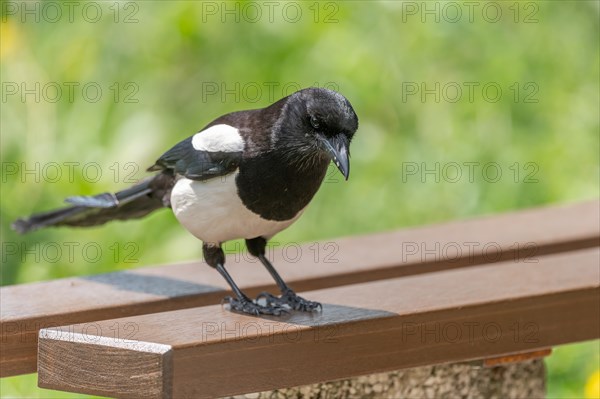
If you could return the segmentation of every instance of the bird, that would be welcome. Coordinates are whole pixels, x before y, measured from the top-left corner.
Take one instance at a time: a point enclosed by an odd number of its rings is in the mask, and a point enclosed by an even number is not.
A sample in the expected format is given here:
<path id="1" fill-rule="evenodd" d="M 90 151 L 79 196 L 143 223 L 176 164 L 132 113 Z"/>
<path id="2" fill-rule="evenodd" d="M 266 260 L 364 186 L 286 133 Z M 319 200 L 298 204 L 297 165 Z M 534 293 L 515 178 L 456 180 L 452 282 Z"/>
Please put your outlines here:
<path id="1" fill-rule="evenodd" d="M 137 219 L 163 208 L 170 208 L 181 225 L 201 242 L 205 262 L 220 273 L 234 294 L 223 298 L 230 311 L 246 314 L 279 316 L 294 311 L 310 312 L 322 311 L 322 304 L 300 297 L 283 279 L 266 256 L 266 246 L 269 239 L 298 220 L 320 187 L 332 161 L 347 181 L 349 176 L 349 146 L 358 128 L 358 118 L 348 99 L 338 92 L 325 88 L 309 87 L 295 92 L 264 108 L 232 112 L 219 117 L 191 136 L 176 144 L 162 155 L 147 171 L 153 174 L 127 189 L 90 196 L 72 196 L 65 199 L 68 206 L 18 219 L 11 225 L 13 229 L 22 234 L 42 228 L 54 226 L 97 226 L 113 220 Z M 236 239 L 244 239 L 249 253 L 260 260 L 279 288 L 280 296 L 264 292 L 253 300 L 242 291 L 225 268 L 224 242 Z"/>

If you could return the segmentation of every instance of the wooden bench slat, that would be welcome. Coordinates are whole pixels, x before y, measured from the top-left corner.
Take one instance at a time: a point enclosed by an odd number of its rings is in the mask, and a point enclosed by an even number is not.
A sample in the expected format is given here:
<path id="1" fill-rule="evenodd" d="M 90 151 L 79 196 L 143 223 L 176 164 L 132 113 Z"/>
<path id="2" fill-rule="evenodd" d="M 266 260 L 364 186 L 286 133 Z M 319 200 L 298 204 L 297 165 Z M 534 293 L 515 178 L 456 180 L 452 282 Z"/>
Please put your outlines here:
<path id="1" fill-rule="evenodd" d="M 290 262 L 289 258 L 294 257 L 295 249 L 289 250 L 288 260 L 281 251 L 274 251 L 274 263 L 285 279 L 298 291 L 303 291 L 450 269 L 521 257 L 534 259 L 545 254 L 600 245 L 600 230 L 597 221 L 600 216 L 600 202 L 596 200 L 582 203 L 535 209 L 444 224 L 335 240 L 329 248 L 320 243 L 320 255 L 315 263 L 315 250 L 303 245 L 298 262 Z M 40 328 L 115 318 L 219 303 L 228 288 L 218 273 L 201 262 L 154 267 L 146 267 L 115 273 L 4 287 L 0 288 L 0 327 L 2 335 L 2 353 L 0 357 L 0 377 L 35 372 L 36 361 L 37 333 Z M 259 263 L 229 255 L 227 266 L 242 288 L 252 295 L 275 288 L 269 275 Z M 325 262 L 324 258 L 333 248 L 338 252 L 330 259 L 336 263 Z"/>
<path id="2" fill-rule="evenodd" d="M 479 359 L 547 348 L 555 345 L 600 337 L 600 269 L 600 248 L 542 256 L 535 265 L 511 261 L 490 265 L 438 272 L 314 291 L 305 295 L 324 304 L 323 312 L 319 314 L 295 313 L 284 319 L 261 318 L 234 314 L 217 305 L 40 330 L 39 385 L 46 388 L 119 397 L 196 397 L 214 397 L 267 390 L 414 366 Z M 135 333 L 115 339 L 115 326 L 135 326 Z M 133 377 L 148 369 L 153 370 L 150 380 L 138 381 Z"/>

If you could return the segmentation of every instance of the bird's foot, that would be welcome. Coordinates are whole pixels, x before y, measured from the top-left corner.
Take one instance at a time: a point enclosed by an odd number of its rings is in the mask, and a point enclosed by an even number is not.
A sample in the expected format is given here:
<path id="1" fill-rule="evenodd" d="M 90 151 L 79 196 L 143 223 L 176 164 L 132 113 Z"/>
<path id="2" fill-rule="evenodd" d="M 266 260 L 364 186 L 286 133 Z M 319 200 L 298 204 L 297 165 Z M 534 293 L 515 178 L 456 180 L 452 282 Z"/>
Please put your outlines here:
<path id="1" fill-rule="evenodd" d="M 284 314 L 289 313 L 287 309 L 279 305 L 272 305 L 263 306 L 250 300 L 246 298 L 241 299 L 228 296 L 223 299 L 223 303 L 228 303 L 231 311 L 253 315 L 257 316 L 260 315 L 267 315 L 280 316 Z"/>
<path id="2" fill-rule="evenodd" d="M 294 310 L 306 312 L 321 311 L 323 306 L 319 302 L 309 301 L 297 295 L 292 289 L 286 289 L 279 298 L 267 292 L 264 292 L 258 295 L 255 302 L 259 302 L 263 298 L 266 302 L 266 306 L 271 307 L 279 307 L 286 306 Z"/>

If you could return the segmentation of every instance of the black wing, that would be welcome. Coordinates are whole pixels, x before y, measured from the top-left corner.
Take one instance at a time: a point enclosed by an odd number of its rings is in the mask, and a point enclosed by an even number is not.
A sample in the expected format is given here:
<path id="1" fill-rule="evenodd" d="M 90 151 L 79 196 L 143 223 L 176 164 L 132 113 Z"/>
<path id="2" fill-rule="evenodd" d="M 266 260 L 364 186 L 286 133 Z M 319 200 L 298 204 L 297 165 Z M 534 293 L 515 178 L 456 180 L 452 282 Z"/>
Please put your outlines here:
<path id="1" fill-rule="evenodd" d="M 148 169 L 148 171 L 155 171 L 160 170 L 167 171 L 171 171 L 192 180 L 201 181 L 228 174 L 234 171 L 239 165 L 242 156 L 242 152 L 211 152 L 196 150 L 192 144 L 193 136 L 177 144 L 161 156 L 153 166 Z"/>

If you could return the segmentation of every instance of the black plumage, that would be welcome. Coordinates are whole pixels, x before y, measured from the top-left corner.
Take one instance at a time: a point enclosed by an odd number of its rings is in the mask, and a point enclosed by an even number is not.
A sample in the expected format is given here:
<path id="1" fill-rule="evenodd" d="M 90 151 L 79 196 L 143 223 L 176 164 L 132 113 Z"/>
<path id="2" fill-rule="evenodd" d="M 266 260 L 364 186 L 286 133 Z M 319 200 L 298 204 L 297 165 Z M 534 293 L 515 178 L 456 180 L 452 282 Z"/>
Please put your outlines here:
<path id="1" fill-rule="evenodd" d="M 265 247 L 268 239 L 297 219 L 316 193 L 324 178 L 329 164 L 332 160 L 347 179 L 349 171 L 349 145 L 358 126 L 358 119 L 348 100 L 340 94 L 327 89 L 309 88 L 292 94 L 263 109 L 234 112 L 218 118 L 194 135 L 180 142 L 162 155 L 148 170 L 157 173 L 132 187 L 114 194 L 106 193 L 93 196 L 70 197 L 66 200 L 71 206 L 17 220 L 12 226 L 19 232 L 25 232 L 48 226 L 92 226 L 115 220 L 138 218 L 163 207 L 171 207 L 182 225 L 203 241 L 203 253 L 208 264 L 218 270 L 231 286 L 235 296 L 228 299 L 232 310 L 255 314 L 279 314 L 289 308 L 307 311 L 317 309 L 320 305 L 297 296 L 278 274 L 265 256 Z M 222 242 L 237 238 L 245 239 L 250 253 L 260 259 L 277 283 L 282 293 L 280 297 L 263 293 L 264 305 L 250 299 L 242 293 L 224 268 L 225 257 L 221 247 Z"/>

